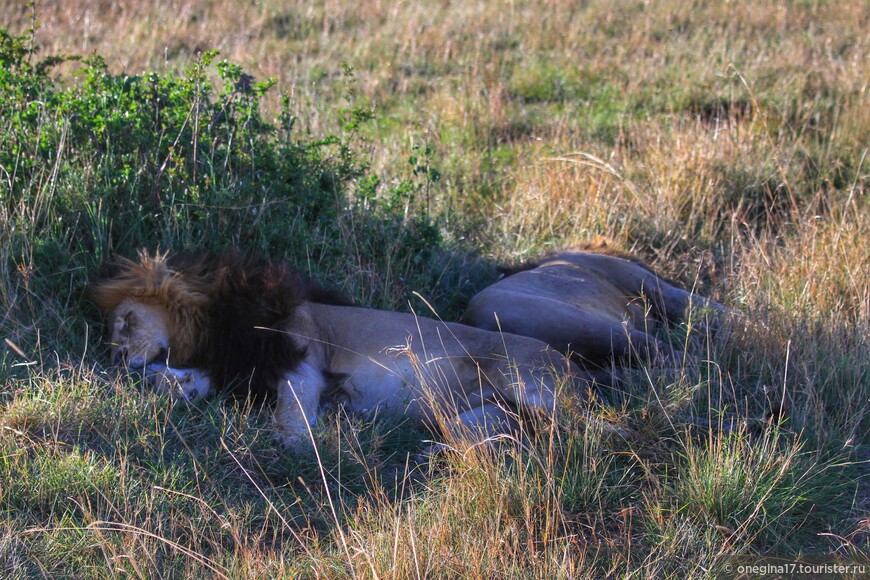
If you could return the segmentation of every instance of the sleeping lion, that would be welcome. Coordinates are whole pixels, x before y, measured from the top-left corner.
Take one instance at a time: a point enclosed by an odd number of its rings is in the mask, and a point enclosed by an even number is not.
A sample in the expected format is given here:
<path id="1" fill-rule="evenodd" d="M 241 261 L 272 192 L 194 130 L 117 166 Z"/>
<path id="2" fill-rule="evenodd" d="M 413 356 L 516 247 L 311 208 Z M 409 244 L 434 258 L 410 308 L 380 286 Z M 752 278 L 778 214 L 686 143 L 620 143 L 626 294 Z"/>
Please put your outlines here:
<path id="1" fill-rule="evenodd" d="M 461 320 L 478 328 L 508 332 L 541 340 L 585 366 L 608 366 L 638 360 L 647 362 L 656 357 L 661 357 L 673 363 L 682 360 L 682 352 L 655 337 L 655 331 L 665 325 L 681 322 L 704 323 L 713 329 L 730 310 L 714 301 L 680 289 L 658 276 L 642 263 L 599 242 L 554 253 L 516 268 L 504 270 L 505 276 L 477 294 L 471 300 Z"/>
<path id="2" fill-rule="evenodd" d="M 276 399 L 273 416 L 278 442 L 292 447 L 310 439 L 309 426 L 315 423 L 322 399 L 338 400 L 357 412 L 387 412 L 418 419 L 428 424 L 478 441 L 513 430 L 521 414 L 552 416 L 556 410 L 556 391 L 568 381 L 584 385 L 593 378 L 546 344 L 535 339 L 428 319 L 408 314 L 355 307 L 284 265 L 261 262 L 236 254 L 178 257 L 140 252 L 137 261 L 121 259 L 116 265 L 116 273 L 96 281 L 89 294 L 107 318 L 112 363 L 139 371 L 158 388 L 169 389 L 188 400 L 207 396 L 222 388 L 238 396 L 271 395 Z"/>

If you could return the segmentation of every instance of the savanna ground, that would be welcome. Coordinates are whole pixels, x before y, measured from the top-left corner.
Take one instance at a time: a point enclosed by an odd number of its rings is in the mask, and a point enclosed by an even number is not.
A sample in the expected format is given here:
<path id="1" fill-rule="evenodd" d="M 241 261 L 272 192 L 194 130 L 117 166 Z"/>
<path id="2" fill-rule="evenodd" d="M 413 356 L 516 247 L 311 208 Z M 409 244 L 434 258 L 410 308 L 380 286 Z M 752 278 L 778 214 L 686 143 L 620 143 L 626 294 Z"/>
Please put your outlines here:
<path id="1" fill-rule="evenodd" d="M 167 0 L 159 2 L 61 0 L 28 4 L 3 0 L 0 9 L 0 169 L 0 460 L 0 558 L 4 577 L 253 577 L 277 576 L 596 577 L 717 575 L 733 555 L 812 555 L 866 564 L 870 547 L 870 439 L 870 209 L 866 200 L 870 137 L 870 4 L 863 0 L 643 2 L 633 0 L 452 2 Z M 646 259 L 661 273 L 733 307 L 744 315 L 731 331 L 712 338 L 685 326 L 672 333 L 693 354 L 682 369 L 637 368 L 600 414 L 626 428 L 627 438 L 602 434 L 565 395 L 561 417 L 496 456 L 474 449 L 414 464 L 425 432 L 398 422 L 328 413 L 316 429 L 318 457 L 282 451 L 271 445 L 268 413 L 215 403 L 192 406 L 157 396 L 130 379 L 106 372 L 101 320 L 83 293 L 88 280 L 111 255 L 130 255 L 139 247 L 171 249 L 241 247 L 286 260 L 370 306 L 458 317 L 467 298 L 496 277 L 495 266 L 600 235 Z M 709 429 L 689 417 L 713 418 Z"/>

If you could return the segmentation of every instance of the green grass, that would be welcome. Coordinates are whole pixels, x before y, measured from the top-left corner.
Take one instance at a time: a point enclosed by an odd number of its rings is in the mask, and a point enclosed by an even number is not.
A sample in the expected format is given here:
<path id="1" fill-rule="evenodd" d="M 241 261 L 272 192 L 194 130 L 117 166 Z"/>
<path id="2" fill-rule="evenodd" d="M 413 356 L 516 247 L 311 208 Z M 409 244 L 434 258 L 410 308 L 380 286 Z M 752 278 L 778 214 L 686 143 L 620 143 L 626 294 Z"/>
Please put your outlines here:
<path id="1" fill-rule="evenodd" d="M 812 554 L 866 561 L 870 552 L 868 457 L 870 426 L 870 211 L 866 202 L 870 113 L 867 2 L 515 2 L 411 4 L 332 2 L 168 2 L 159 12 L 138 3 L 107 10 L 96 2 L 63 0 L 50 6 L 0 3 L 0 201 L 0 526 L 0 559 L 4 577 L 293 577 L 499 577 L 708 576 L 727 556 Z M 428 434 L 407 423 L 328 412 L 315 430 L 319 457 L 275 449 L 267 411 L 212 402 L 191 406 L 154 395 L 133 380 L 107 373 L 101 321 L 83 291 L 104 260 L 138 250 L 239 247 L 287 260 L 368 306 L 429 313 L 418 293 L 445 319 L 457 319 L 469 297 L 496 278 L 495 265 L 598 236 L 642 257 L 663 274 L 735 308 L 743 317 L 731 332 L 709 338 L 699 327 L 676 329 L 669 338 L 691 353 L 682 369 L 635 368 L 590 420 L 567 392 L 558 419 L 521 444 L 506 443 L 494 453 L 469 450 L 416 464 Z M 740 419 L 731 432 L 695 426 L 693 419 Z M 627 439 L 602 430 L 598 415 L 626 429 Z"/>

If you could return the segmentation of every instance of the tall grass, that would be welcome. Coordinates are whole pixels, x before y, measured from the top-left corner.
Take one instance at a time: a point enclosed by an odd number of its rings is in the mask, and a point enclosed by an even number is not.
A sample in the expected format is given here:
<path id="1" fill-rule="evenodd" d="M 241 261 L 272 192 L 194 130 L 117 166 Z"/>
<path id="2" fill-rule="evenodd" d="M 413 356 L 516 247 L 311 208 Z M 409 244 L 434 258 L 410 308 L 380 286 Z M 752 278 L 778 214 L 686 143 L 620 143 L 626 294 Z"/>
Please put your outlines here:
<path id="1" fill-rule="evenodd" d="M 814 554 L 865 561 L 870 551 L 868 461 L 870 422 L 870 211 L 867 204 L 870 8 L 862 0 L 659 3 L 625 1 L 441 3 L 234 1 L 101 2 L 60 0 L 49 5 L 0 2 L 0 186 L 0 550 L 4 577 L 115 576 L 539 577 L 708 576 L 732 554 Z M 318 457 L 274 448 L 266 410 L 214 402 L 191 406 L 157 396 L 133 380 L 106 373 L 100 320 L 82 290 L 104 259 L 139 248 L 241 247 L 290 261 L 366 305 L 458 317 L 470 295 L 495 278 L 495 262 L 519 260 L 599 235 L 641 256 L 666 276 L 726 303 L 741 314 L 731 327 L 713 337 L 696 324 L 671 331 L 690 354 L 680 369 L 651 366 L 628 370 L 606 406 L 588 412 L 566 391 L 557 419 L 495 449 L 463 448 L 428 461 L 415 462 L 431 434 L 400 421 L 327 412 L 314 431 Z"/>

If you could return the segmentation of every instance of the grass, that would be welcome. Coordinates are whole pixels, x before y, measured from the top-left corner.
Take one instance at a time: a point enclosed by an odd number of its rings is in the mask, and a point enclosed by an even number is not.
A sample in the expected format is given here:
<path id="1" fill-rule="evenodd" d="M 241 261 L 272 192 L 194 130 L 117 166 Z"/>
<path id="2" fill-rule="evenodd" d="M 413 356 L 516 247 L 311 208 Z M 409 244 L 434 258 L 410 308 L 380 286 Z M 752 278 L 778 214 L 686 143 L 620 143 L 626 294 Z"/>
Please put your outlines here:
<path id="1" fill-rule="evenodd" d="M 862 0 L 722 3 L 561 2 L 415 3 L 174 1 L 154 4 L 59 1 L 48 5 L 3 2 L 0 84 L 0 357 L 0 559 L 5 577 L 213 576 L 498 577 L 710 576 L 731 555 L 817 555 L 865 563 L 870 553 L 868 455 L 870 426 L 870 211 L 867 204 L 870 9 Z M 104 258 L 137 249 L 239 246 L 288 260 L 367 305 L 459 317 L 469 296 L 496 278 L 495 265 L 601 235 L 638 254 L 664 275 L 734 307 L 743 317 L 730 334 L 707 336 L 698 327 L 675 329 L 671 340 L 690 345 L 683 369 L 639 368 L 628 373 L 611 406 L 593 412 L 626 429 L 629 438 L 613 437 L 564 393 L 560 417 L 521 444 L 505 443 L 496 454 L 471 449 L 418 464 L 411 461 L 429 436 L 411 424 L 329 412 L 315 429 L 319 458 L 274 449 L 267 411 L 210 403 L 192 406 L 159 397 L 131 380 L 106 373 L 100 318 L 82 291 Z M 722 419 L 738 418 L 736 430 L 719 430 Z M 703 429 L 690 418 L 714 419 Z"/>

